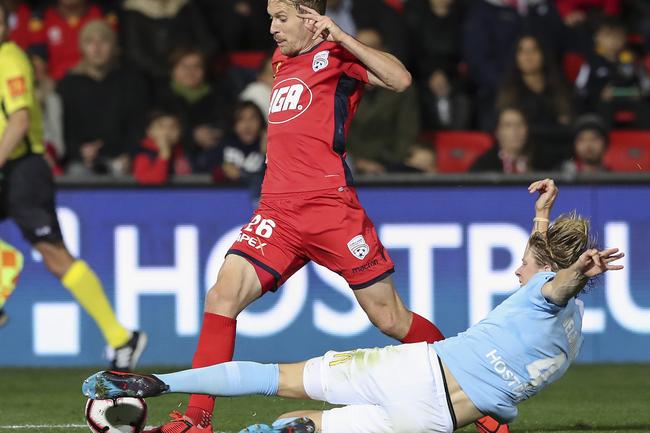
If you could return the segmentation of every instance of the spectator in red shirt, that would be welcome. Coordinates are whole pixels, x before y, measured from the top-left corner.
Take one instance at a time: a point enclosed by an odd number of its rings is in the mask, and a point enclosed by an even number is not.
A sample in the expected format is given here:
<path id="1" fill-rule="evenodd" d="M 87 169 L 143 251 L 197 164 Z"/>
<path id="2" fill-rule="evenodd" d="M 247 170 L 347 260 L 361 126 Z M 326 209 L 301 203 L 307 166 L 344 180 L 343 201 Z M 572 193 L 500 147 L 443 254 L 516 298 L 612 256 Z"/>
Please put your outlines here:
<path id="1" fill-rule="evenodd" d="M 184 155 L 180 141 L 181 127 L 179 119 L 173 114 L 161 111 L 152 113 L 146 132 L 146 136 L 141 142 L 133 163 L 133 174 L 139 184 L 157 185 L 164 184 L 174 175 L 183 175 L 191 173 L 190 165 Z"/>
<path id="2" fill-rule="evenodd" d="M 26 50 L 30 41 L 30 22 L 32 13 L 29 5 L 19 0 L 9 0 L 5 2 L 9 9 L 10 14 L 9 19 L 9 40 L 13 41 L 23 49 Z"/>
<path id="3" fill-rule="evenodd" d="M 117 17 L 113 14 L 104 15 L 103 11 L 96 5 L 83 0 L 58 0 L 56 5 L 48 6 L 42 14 L 34 13 L 29 26 L 31 47 L 32 53 L 47 60 L 49 75 L 56 80 L 61 79 L 67 71 L 77 65 L 81 59 L 78 41 L 81 29 L 90 21 L 105 18 L 110 25 L 115 29 L 117 25 Z"/>
<path id="4" fill-rule="evenodd" d="M 556 6 L 564 22 L 567 26 L 572 27 L 579 25 L 585 22 L 589 13 L 594 12 L 608 16 L 615 16 L 620 14 L 621 10 L 621 0 L 556 0 Z"/>

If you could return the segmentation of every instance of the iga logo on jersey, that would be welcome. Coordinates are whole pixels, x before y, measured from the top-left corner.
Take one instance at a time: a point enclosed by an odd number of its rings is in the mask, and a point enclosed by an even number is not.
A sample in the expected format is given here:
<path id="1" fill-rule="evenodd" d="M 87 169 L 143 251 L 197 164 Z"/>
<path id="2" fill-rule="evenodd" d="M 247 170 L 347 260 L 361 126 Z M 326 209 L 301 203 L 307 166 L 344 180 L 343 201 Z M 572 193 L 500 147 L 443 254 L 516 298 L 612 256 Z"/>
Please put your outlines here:
<path id="1" fill-rule="evenodd" d="M 325 50 L 317 53 L 314 56 L 312 66 L 314 72 L 318 72 L 318 71 L 327 67 L 328 65 L 329 50 Z"/>
<path id="2" fill-rule="evenodd" d="M 370 250 L 369 246 L 362 235 L 358 235 L 353 238 L 349 241 L 347 245 L 350 251 L 354 256 L 360 260 L 362 260 L 366 257 Z"/>
<path id="3" fill-rule="evenodd" d="M 269 124 L 276 124 L 284 123 L 292 120 L 304 113 L 312 103 L 313 96 L 311 91 L 305 82 L 297 78 L 288 78 L 277 83 L 274 87 L 272 91 L 271 101 L 269 111 Z"/>

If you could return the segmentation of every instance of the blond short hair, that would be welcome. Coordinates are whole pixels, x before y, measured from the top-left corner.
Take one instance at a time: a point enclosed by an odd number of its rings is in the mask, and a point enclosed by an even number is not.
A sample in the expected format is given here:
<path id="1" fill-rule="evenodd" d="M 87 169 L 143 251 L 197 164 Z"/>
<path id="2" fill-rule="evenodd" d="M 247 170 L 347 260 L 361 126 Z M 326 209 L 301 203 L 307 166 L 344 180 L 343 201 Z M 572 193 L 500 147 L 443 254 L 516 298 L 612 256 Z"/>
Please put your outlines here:
<path id="1" fill-rule="evenodd" d="M 564 214 L 555 219 L 548 229 L 546 233 L 536 232 L 529 238 L 528 247 L 538 266 L 550 266 L 551 270 L 556 272 L 569 267 L 576 262 L 582 253 L 595 246 L 595 240 L 590 234 L 590 221 L 574 212 Z"/>

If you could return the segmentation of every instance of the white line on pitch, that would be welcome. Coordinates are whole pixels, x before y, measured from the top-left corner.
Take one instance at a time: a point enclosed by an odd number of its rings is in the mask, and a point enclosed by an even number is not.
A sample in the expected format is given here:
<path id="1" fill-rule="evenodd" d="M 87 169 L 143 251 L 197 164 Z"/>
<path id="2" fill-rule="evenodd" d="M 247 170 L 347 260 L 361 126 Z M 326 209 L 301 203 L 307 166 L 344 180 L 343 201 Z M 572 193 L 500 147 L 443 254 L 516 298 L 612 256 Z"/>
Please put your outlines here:
<path id="1" fill-rule="evenodd" d="M 26 429 L 30 430 L 39 429 L 64 429 L 71 428 L 75 429 L 88 428 L 87 424 L 49 424 L 31 425 L 28 424 L 24 425 L 0 425 L 0 430 L 11 430 Z M 148 426 L 145 428 L 151 428 L 154 426 Z M 225 433 L 224 431 L 220 433 Z"/>
<path id="2" fill-rule="evenodd" d="M 0 430 L 5 429 L 28 429 L 49 428 L 61 429 L 66 428 L 87 428 L 87 424 L 43 424 L 39 425 L 0 425 Z"/>

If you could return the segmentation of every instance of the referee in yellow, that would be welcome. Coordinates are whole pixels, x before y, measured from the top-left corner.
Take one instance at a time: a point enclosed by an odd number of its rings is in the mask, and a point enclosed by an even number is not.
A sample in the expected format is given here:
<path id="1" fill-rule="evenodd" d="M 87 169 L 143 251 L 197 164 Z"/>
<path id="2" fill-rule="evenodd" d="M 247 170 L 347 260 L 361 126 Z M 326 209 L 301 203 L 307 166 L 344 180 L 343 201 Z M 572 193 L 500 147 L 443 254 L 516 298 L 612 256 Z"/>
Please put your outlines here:
<path id="1" fill-rule="evenodd" d="M 55 209 L 55 191 L 52 173 L 43 156 L 44 148 L 42 137 L 42 116 L 39 104 L 35 99 L 33 71 L 26 55 L 15 43 L 7 41 L 9 12 L 5 0 L 0 0 L 0 172 L 0 219 L 11 218 L 19 227 L 23 235 L 42 256 L 49 271 L 56 276 L 97 324 L 114 353 L 111 368 L 124 371 L 133 369 L 146 345 L 146 333 L 128 331 L 118 322 L 99 279 L 86 262 L 73 257 L 64 244 Z M 22 265 L 22 255 L 4 241 L 0 245 L 0 312 L 4 302 L 14 287 Z M 7 316 L 2 312 L 0 324 L 6 321 Z"/>

